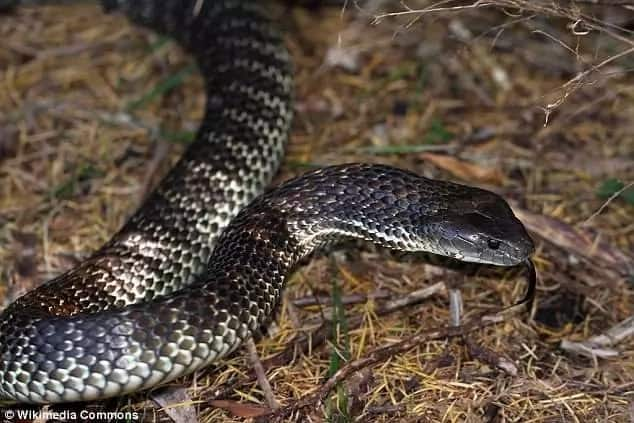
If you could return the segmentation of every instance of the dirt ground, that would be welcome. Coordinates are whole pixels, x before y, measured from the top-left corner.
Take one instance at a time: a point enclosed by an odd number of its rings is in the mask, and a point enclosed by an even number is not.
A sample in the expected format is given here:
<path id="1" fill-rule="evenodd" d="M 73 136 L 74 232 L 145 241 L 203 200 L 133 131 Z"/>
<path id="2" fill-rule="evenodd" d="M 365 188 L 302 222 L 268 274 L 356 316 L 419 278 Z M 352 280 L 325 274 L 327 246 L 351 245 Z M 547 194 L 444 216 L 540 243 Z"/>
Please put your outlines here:
<path id="1" fill-rule="evenodd" d="M 534 258 L 539 276 L 537 298 L 531 313 L 520 313 L 461 335 L 445 329 L 449 321 L 447 285 L 461 285 L 466 322 L 509 305 L 520 299 L 526 286 L 519 270 L 447 269 L 434 260 L 399 255 L 364 244 L 348 244 L 314 258 L 291 277 L 275 323 L 256 343 L 275 401 L 287 407 L 316 392 L 343 365 L 375 357 L 335 385 L 324 401 L 293 413 L 291 419 L 311 421 L 634 422 L 634 339 L 630 319 L 634 314 L 634 49 L 634 10 L 622 5 L 505 1 L 483 2 L 427 2 L 367 1 L 316 10 L 281 6 L 274 8 L 296 66 L 296 120 L 280 181 L 317 166 L 354 161 L 389 163 L 428 176 L 481 186 L 506 197 L 538 245 Z M 179 155 L 197 127 L 204 103 L 202 82 L 189 57 L 173 41 L 130 25 L 122 16 L 104 14 L 92 3 L 25 8 L 0 16 L 0 295 L 6 302 L 71 267 L 109 239 Z M 93 410 L 135 411 L 146 421 L 238 421 L 271 411 L 262 386 L 256 382 L 245 347 L 227 360 L 157 390 L 88 405 Z M 607 332 L 615 342 L 594 346 L 594 356 L 576 344 Z M 415 336 L 411 350 L 398 343 Z M 395 351 L 375 350 L 395 345 Z"/>

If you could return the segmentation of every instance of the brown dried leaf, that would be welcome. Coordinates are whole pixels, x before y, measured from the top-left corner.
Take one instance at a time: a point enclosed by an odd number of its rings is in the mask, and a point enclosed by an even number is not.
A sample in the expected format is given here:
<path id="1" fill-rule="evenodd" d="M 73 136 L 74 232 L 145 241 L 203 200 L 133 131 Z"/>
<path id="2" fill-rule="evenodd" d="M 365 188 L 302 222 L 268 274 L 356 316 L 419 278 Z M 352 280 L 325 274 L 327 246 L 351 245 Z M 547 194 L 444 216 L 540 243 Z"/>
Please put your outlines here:
<path id="1" fill-rule="evenodd" d="M 0 162 L 7 158 L 14 157 L 17 151 L 18 143 L 18 130 L 15 126 L 7 125 L 0 125 Z"/>
<path id="2" fill-rule="evenodd" d="M 8 287 L 5 299 L 7 301 L 12 301 L 38 285 L 38 239 L 35 234 L 13 230 L 12 235 L 14 241 L 12 246 L 14 261 L 14 271 L 12 275 L 12 282 Z"/>
<path id="3" fill-rule="evenodd" d="M 581 256 L 592 261 L 598 261 L 612 268 L 622 274 L 627 274 L 630 270 L 634 259 L 612 245 L 601 241 L 598 237 L 585 230 L 577 229 L 562 221 L 547 216 L 535 214 L 517 207 L 513 207 L 513 210 L 516 215 L 526 226 L 530 231 L 538 234 L 541 238 L 545 239 L 563 249 Z"/>
<path id="4" fill-rule="evenodd" d="M 372 369 L 368 368 L 364 368 L 354 373 L 344 384 L 347 395 L 349 399 L 348 412 L 351 416 L 358 416 L 363 410 L 366 403 L 366 397 L 372 390 L 375 381 Z"/>
<path id="5" fill-rule="evenodd" d="M 423 159 L 432 163 L 436 166 L 448 171 L 458 178 L 463 180 L 476 181 L 498 185 L 502 185 L 504 180 L 504 176 L 500 170 L 495 168 L 485 168 L 473 163 L 463 161 L 447 155 L 432 153 L 423 153 L 419 156 Z"/>
<path id="6" fill-rule="evenodd" d="M 186 389 L 181 387 L 177 387 L 175 388 L 168 388 L 153 392 L 151 395 L 153 401 L 160 405 L 165 413 L 176 423 L 190 423 L 198 421 L 196 409 L 192 404 L 193 402 Z"/>
<path id="7" fill-rule="evenodd" d="M 254 404 L 250 404 L 240 403 L 235 401 L 221 400 L 213 400 L 208 403 L 215 407 L 223 409 L 238 417 L 248 418 L 251 417 L 256 417 L 271 413 L 273 411 L 268 407 Z"/>

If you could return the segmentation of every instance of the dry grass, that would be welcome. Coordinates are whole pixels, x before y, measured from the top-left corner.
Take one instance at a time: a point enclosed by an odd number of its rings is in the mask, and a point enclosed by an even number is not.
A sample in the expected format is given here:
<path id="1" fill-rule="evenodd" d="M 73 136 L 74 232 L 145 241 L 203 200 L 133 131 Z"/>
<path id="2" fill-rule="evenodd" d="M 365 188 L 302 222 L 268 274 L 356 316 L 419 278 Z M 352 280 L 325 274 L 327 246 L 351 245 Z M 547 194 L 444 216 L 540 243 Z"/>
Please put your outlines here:
<path id="1" fill-rule="evenodd" d="M 379 11 L 326 9 L 316 13 L 293 7 L 285 21 L 288 44 L 296 63 L 297 113 L 292 141 L 280 181 L 314 166 L 351 161 L 385 162 L 429 176 L 468 182 L 498 191 L 531 217 L 547 216 L 569 226 L 543 228 L 544 219 L 532 226 L 539 247 L 535 258 L 541 276 L 534 320 L 520 316 L 470 334 L 468 340 L 514 362 L 517 375 L 498 370 L 458 339 L 432 341 L 385 361 L 338 390 L 338 399 L 347 398 L 351 411 L 338 413 L 335 401 L 311 414 L 314 422 L 329 414 L 332 421 L 630 421 L 634 415 L 634 340 L 618 345 L 619 358 L 595 361 L 561 351 L 561 339 L 583 340 L 634 314 L 632 272 L 621 259 L 609 264 L 592 254 L 583 257 L 558 238 L 562 231 L 581 233 L 592 242 L 601 239 L 604 250 L 631 259 L 634 248 L 634 206 L 619 195 L 588 221 L 606 200 L 596 194 L 615 180 L 634 181 L 634 102 L 632 33 L 618 28 L 633 24 L 634 14 L 622 8 L 553 8 L 553 2 L 502 2 L 507 13 L 491 7 L 386 17 L 371 26 Z M 201 81 L 177 46 L 88 5 L 28 8 L 0 18 L 0 268 L 7 301 L 73 265 L 108 239 L 182 150 L 183 140 L 195 129 L 204 103 Z M 276 326 L 257 343 L 263 362 L 283 350 L 332 307 L 294 307 L 291 300 L 316 295 L 333 296 L 333 282 L 341 286 L 342 295 L 380 293 L 379 298 L 342 306 L 349 326 L 325 344 L 266 369 L 276 400 L 287 405 L 322 385 L 333 362 L 334 344 L 355 360 L 372 350 L 448 322 L 447 296 L 443 291 L 422 302 L 385 315 L 378 312 L 384 302 L 441 281 L 461 282 L 468 316 L 510 304 L 522 295 L 523 284 L 515 272 L 466 277 L 417 260 L 397 258 L 383 251 L 364 246 L 311 261 L 291 278 Z M 221 399 L 265 405 L 264 395 L 250 376 L 251 368 L 243 349 L 228 360 L 172 385 L 185 386 L 201 421 L 235 421 L 226 410 L 209 405 L 221 390 Z M 149 422 L 170 419 L 148 392 L 93 405 L 98 408 L 141 411 Z M 160 93 L 165 80 L 177 81 L 175 89 Z M 380 10 L 401 11 L 395 1 Z M 520 15 L 513 4 L 525 7 Z"/>

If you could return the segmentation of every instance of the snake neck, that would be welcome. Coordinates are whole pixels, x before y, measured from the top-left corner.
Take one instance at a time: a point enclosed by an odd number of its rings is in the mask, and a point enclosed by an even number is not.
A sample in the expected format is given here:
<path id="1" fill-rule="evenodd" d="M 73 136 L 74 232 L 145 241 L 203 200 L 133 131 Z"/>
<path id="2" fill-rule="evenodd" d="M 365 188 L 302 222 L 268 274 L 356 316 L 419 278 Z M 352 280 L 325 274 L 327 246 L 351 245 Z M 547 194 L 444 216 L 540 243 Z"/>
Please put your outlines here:
<path id="1" fill-rule="evenodd" d="M 420 207 L 420 201 L 410 196 L 420 195 L 417 189 L 422 179 L 415 175 L 376 165 L 348 164 L 319 170 L 290 181 L 270 192 L 259 197 L 241 212 L 221 235 L 209 261 L 210 265 L 203 286 L 225 298 L 237 301 L 247 298 L 244 307 L 255 311 L 249 325 L 252 330 L 266 322 L 273 308 L 278 304 L 286 276 L 294 270 L 301 259 L 311 254 L 325 244 L 350 239 L 363 239 L 388 248 L 411 251 L 425 249 L 421 242 L 412 238 L 418 222 L 413 220 L 423 212 L 433 212 L 433 201 L 429 209 Z"/>

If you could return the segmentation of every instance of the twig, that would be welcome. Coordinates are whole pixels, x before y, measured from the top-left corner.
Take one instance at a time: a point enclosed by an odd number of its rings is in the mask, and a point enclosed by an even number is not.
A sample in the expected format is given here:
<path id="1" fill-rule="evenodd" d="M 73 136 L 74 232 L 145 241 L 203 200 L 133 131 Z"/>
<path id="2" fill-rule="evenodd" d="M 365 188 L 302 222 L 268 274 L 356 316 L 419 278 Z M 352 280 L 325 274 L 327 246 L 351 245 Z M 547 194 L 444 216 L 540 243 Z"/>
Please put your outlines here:
<path id="1" fill-rule="evenodd" d="M 632 6 L 632 0 L 572 0 L 576 3 L 579 3 L 591 5 L 602 6 Z"/>
<path id="2" fill-rule="evenodd" d="M 634 52 L 634 47 L 631 47 L 607 58 L 595 65 L 593 65 L 585 71 L 580 72 L 561 86 L 563 92 L 560 98 L 552 103 L 547 104 L 545 108 L 543 108 L 545 115 L 544 128 L 548 123 L 551 112 L 564 103 L 569 96 L 582 86 L 582 83 L 587 76 L 594 72 L 596 72 L 600 69 L 618 59 L 628 55 Z"/>
<path id="3" fill-rule="evenodd" d="M 402 404 L 384 404 L 384 405 L 369 407 L 364 411 L 370 415 L 380 415 L 387 414 L 389 415 L 402 413 L 402 412 L 406 411 L 406 407 Z"/>
<path id="4" fill-rule="evenodd" d="M 547 126 L 551 112 L 565 102 L 567 98 L 579 88 L 587 76 L 618 59 L 634 53 L 634 42 L 629 35 L 620 34 L 624 29 L 599 19 L 582 11 L 575 3 L 583 3 L 589 5 L 632 5 L 631 1 L 622 0 L 590 0 L 572 1 L 565 7 L 554 2 L 517 0 L 477 0 L 470 4 L 453 6 L 443 6 L 449 1 L 440 1 L 425 8 L 415 9 L 405 6 L 403 11 L 387 13 L 375 16 L 374 24 L 385 18 L 406 15 L 416 15 L 416 19 L 426 14 L 456 12 L 472 9 L 491 7 L 504 10 L 509 9 L 514 9 L 522 11 L 528 11 L 546 16 L 565 18 L 573 21 L 571 31 L 576 35 L 584 35 L 591 30 L 602 32 L 615 39 L 631 47 L 615 54 L 579 73 L 560 87 L 563 92 L 558 100 L 548 104 L 543 109 L 545 116 L 544 126 Z M 581 32 L 576 29 L 579 25 L 583 25 L 585 31 Z M 570 50 L 562 41 L 554 40 Z M 542 31 L 538 32 L 548 35 Z"/>
<path id="5" fill-rule="evenodd" d="M 253 338 L 249 338 L 246 343 L 249 359 L 254 369 L 259 384 L 267 401 L 269 407 L 274 410 L 279 408 L 279 404 L 276 400 L 262 364 L 259 358 Z"/>
<path id="6" fill-rule="evenodd" d="M 375 16 L 374 22 L 375 24 L 388 17 L 392 17 L 415 14 L 421 15 L 439 12 L 455 12 L 489 6 L 497 6 L 494 1 L 485 1 L 479 0 L 471 4 L 456 6 L 438 7 L 439 5 L 448 2 L 440 2 L 423 9 L 415 9 L 407 8 L 406 10 L 399 12 L 390 12 Z"/>
<path id="7" fill-rule="evenodd" d="M 450 311 L 450 326 L 456 327 L 460 325 L 461 318 L 463 307 L 463 302 L 461 292 L 458 288 L 454 288 L 449 289 Z"/>
<path id="8" fill-rule="evenodd" d="M 442 282 L 437 282 L 431 286 L 413 291 L 402 297 L 388 301 L 378 308 L 377 315 L 383 315 L 394 311 L 409 305 L 415 304 L 438 293 L 443 291 L 446 285 Z"/>
<path id="9" fill-rule="evenodd" d="M 461 326 L 432 329 L 413 336 L 395 344 L 375 349 L 365 357 L 346 363 L 318 389 L 315 393 L 308 395 L 294 403 L 278 410 L 270 415 L 270 421 L 282 421 L 290 415 L 308 408 L 317 408 L 326 398 L 334 387 L 355 372 L 383 361 L 396 355 L 404 353 L 421 344 L 435 340 L 462 336 L 490 325 L 500 320 L 500 316 L 492 315 L 474 319 Z"/>
<path id="10" fill-rule="evenodd" d="M 542 30 L 538 29 L 533 31 L 534 34 L 539 34 L 544 36 L 562 47 L 567 50 L 574 55 L 577 60 L 582 60 L 581 56 L 579 55 L 578 51 L 567 45 L 564 41 L 559 39 L 552 35 Z"/>
<path id="11" fill-rule="evenodd" d="M 165 162 L 165 159 L 170 151 L 170 144 L 159 140 L 156 144 L 152 158 L 148 164 L 143 183 L 143 198 L 147 197 L 151 191 L 155 182 L 156 176 L 160 168 L 161 164 Z"/>
<path id="12" fill-rule="evenodd" d="M 583 227 L 588 226 L 591 221 L 597 216 L 603 212 L 603 211 L 609 204 L 611 202 L 621 194 L 634 185 L 634 180 L 612 194 L 600 207 L 600 208 L 587 218 L 581 225 Z"/>
<path id="13" fill-rule="evenodd" d="M 585 341 L 579 342 L 563 340 L 560 345 L 562 349 L 595 359 L 597 358 L 608 358 L 618 356 L 619 352 L 609 347 L 614 346 L 629 337 L 634 336 L 634 316 L 631 316 L 607 330 L 604 334 L 597 335 Z"/>
<path id="14" fill-rule="evenodd" d="M 469 352 L 472 357 L 497 368 L 512 376 L 517 376 L 518 372 L 517 366 L 512 361 L 492 350 L 477 344 L 466 338 L 463 340 Z"/>
<path id="15" fill-rule="evenodd" d="M 366 357 L 349 362 L 344 365 L 319 388 L 316 393 L 309 395 L 290 405 L 271 413 L 269 421 L 283 421 L 287 417 L 308 407 L 316 407 L 324 401 L 334 387 L 354 373 L 388 359 L 398 354 L 402 354 L 423 343 L 442 338 L 449 338 L 459 336 L 463 337 L 468 333 L 502 321 L 511 314 L 523 310 L 526 304 L 531 304 L 536 281 L 536 277 L 532 263 L 529 259 L 527 262 L 529 274 L 529 290 L 525 299 L 519 303 L 501 310 L 496 313 L 475 318 L 460 326 L 451 326 L 429 330 L 413 336 L 395 344 L 374 349 Z M 517 374 L 517 369 L 513 363 L 487 350 L 480 348 L 478 351 L 480 356 L 510 374 Z"/>
<path id="16" fill-rule="evenodd" d="M 306 353 L 310 350 L 325 343 L 331 331 L 331 326 L 329 321 L 319 317 L 319 321 L 315 322 L 318 326 L 310 332 L 304 332 L 303 330 L 296 340 L 285 347 L 283 351 L 268 359 L 262 362 L 263 367 L 267 369 L 286 364 L 294 359 L 298 352 Z M 433 295 L 444 290 L 445 286 L 443 282 L 438 282 L 428 287 L 413 291 L 402 297 L 384 303 L 376 309 L 376 316 L 382 316 L 411 305 L 416 304 Z M 253 374 L 225 386 L 220 389 L 213 392 L 212 397 L 216 399 L 220 399 L 226 397 L 241 386 L 252 383 L 256 379 Z M 363 322 L 363 316 L 355 316 L 349 319 L 348 324 L 349 329 L 353 329 L 359 327 Z M 289 306 L 293 303 L 289 302 Z"/>
<path id="17" fill-rule="evenodd" d="M 329 336 L 331 328 L 330 322 L 330 318 L 326 319 L 319 317 L 317 321 L 307 323 L 308 326 L 318 325 L 317 329 L 314 330 L 308 334 L 302 333 L 297 340 L 286 347 L 283 351 L 267 360 L 263 363 L 266 368 L 268 368 L 288 362 L 294 357 L 298 350 L 305 353 L 310 349 L 323 344 Z M 403 297 L 398 298 L 387 302 L 378 307 L 376 311 L 376 316 L 382 316 L 411 305 L 418 303 L 427 298 L 445 289 L 445 285 L 441 281 L 428 287 L 413 291 Z M 364 321 L 363 316 L 354 316 L 348 320 L 349 329 L 353 329 L 359 327 Z"/>
<path id="18" fill-rule="evenodd" d="M 371 299 L 384 299 L 390 297 L 390 292 L 383 290 L 372 293 L 366 294 L 355 293 L 357 294 L 342 295 L 341 300 L 342 304 L 346 305 L 364 303 Z M 311 295 L 292 300 L 293 305 L 299 307 L 304 307 L 317 305 L 326 306 L 332 305 L 332 297 L 326 296 L 320 296 Z"/>

